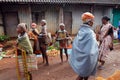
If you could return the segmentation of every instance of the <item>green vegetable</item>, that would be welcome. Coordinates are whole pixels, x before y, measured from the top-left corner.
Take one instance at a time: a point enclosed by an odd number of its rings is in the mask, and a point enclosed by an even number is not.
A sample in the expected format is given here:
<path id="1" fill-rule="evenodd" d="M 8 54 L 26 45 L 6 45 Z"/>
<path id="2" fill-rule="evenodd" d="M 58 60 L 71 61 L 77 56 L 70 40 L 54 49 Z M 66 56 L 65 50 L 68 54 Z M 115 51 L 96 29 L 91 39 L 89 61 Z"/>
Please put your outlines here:
<path id="1" fill-rule="evenodd" d="M 55 49 L 58 50 L 58 48 L 53 46 L 49 46 L 48 49 L 49 50 Z"/>
<path id="2" fill-rule="evenodd" d="M 8 39 L 10 38 L 6 35 L 0 35 L 0 41 L 10 40 Z"/>
<path id="3" fill-rule="evenodd" d="M 0 52 L 0 60 L 3 59 L 4 55 L 5 57 L 6 52 Z"/>

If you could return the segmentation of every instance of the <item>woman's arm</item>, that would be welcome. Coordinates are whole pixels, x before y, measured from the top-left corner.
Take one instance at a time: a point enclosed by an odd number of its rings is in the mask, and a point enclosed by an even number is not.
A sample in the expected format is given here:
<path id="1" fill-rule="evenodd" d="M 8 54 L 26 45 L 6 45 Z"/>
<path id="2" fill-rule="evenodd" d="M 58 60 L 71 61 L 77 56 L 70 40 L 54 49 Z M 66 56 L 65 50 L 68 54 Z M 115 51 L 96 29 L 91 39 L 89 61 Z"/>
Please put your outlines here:
<path id="1" fill-rule="evenodd" d="M 103 38 L 105 38 L 108 34 L 109 30 L 112 29 L 113 31 L 113 26 L 110 25 L 108 30 L 106 32 Z M 112 39 L 114 39 L 113 32 L 111 35 Z"/>
<path id="2" fill-rule="evenodd" d="M 39 32 L 38 34 L 34 28 L 32 31 L 34 35 L 35 35 L 39 36 Z"/>
<path id="3" fill-rule="evenodd" d="M 69 32 L 66 32 L 66 37 L 70 37 L 71 36 L 67 33 Z"/>

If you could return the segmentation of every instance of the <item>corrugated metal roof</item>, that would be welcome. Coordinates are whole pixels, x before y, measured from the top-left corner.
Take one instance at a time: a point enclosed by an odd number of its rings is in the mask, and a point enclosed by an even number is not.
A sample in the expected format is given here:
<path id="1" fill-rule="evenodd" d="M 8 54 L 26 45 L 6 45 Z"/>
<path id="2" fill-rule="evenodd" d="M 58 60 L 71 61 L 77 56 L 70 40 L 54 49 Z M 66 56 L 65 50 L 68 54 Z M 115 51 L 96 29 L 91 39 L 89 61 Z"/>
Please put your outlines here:
<path id="1" fill-rule="evenodd" d="M 16 2 L 29 3 L 94 3 L 107 4 L 120 4 L 120 0 L 0 0 L 0 2 Z"/>

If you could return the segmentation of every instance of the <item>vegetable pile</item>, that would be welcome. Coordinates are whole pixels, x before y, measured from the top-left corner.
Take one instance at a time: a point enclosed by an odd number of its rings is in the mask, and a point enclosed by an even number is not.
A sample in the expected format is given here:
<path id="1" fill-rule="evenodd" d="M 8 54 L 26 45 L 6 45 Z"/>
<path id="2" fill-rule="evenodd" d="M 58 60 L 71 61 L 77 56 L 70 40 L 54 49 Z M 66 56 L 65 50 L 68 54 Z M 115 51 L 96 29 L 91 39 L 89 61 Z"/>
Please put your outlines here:
<path id="1" fill-rule="evenodd" d="M 50 46 L 49 48 L 48 46 L 47 55 L 51 57 L 55 57 L 55 56 L 59 55 L 60 52 L 59 52 L 58 48 L 54 47 L 55 46 Z"/>

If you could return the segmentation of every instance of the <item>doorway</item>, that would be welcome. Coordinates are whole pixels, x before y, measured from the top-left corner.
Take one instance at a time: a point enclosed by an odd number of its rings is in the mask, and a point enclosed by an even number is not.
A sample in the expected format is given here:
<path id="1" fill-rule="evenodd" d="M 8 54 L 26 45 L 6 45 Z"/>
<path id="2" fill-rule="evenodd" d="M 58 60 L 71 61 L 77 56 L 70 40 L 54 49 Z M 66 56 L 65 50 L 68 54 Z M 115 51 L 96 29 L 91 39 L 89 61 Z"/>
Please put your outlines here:
<path id="1" fill-rule="evenodd" d="M 42 19 L 45 19 L 45 12 L 32 12 L 32 22 L 36 23 L 36 24 L 40 25 L 40 23 Z"/>
<path id="2" fill-rule="evenodd" d="M 6 35 L 8 35 L 10 37 L 16 37 L 17 35 L 16 28 L 19 22 L 18 17 L 18 13 L 16 12 L 5 12 L 4 15 L 4 21 L 5 25 Z"/>
<path id="3" fill-rule="evenodd" d="M 64 11 L 64 23 L 66 27 L 64 28 L 69 32 L 67 33 L 72 34 L 72 12 Z"/>

